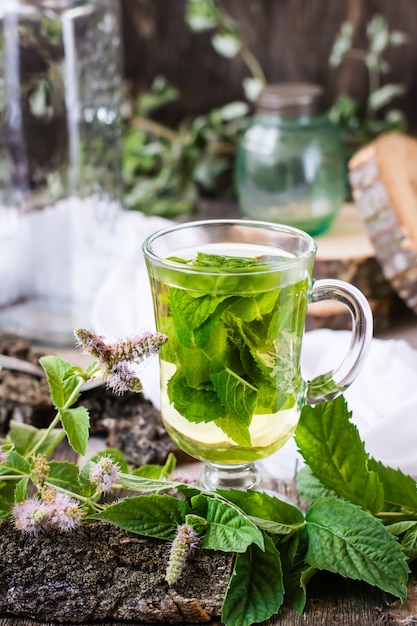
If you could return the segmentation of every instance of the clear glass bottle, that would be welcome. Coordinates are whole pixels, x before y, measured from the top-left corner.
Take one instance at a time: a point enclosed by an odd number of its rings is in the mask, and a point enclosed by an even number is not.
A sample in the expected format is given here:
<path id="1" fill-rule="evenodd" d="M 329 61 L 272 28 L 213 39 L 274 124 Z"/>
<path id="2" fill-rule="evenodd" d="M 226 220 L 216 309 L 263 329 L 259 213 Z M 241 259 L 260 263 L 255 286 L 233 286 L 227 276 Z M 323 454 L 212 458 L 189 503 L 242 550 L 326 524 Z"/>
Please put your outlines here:
<path id="1" fill-rule="evenodd" d="M 236 184 L 241 211 L 248 217 L 296 226 L 312 235 L 322 234 L 329 229 L 345 197 L 346 189 L 345 159 L 343 145 L 338 130 L 328 117 L 325 106 L 323 89 L 317 85 L 301 83 L 267 85 L 260 94 L 253 120 L 241 140 L 236 161 Z"/>
<path id="2" fill-rule="evenodd" d="M 121 209 L 121 130 L 120 107 L 122 95 L 120 12 L 118 0 L 1 0 L 0 13 L 0 285 L 0 329 L 50 344 L 73 343 L 72 330 L 76 326 L 89 324 L 92 301 L 112 262 L 111 238 Z"/>

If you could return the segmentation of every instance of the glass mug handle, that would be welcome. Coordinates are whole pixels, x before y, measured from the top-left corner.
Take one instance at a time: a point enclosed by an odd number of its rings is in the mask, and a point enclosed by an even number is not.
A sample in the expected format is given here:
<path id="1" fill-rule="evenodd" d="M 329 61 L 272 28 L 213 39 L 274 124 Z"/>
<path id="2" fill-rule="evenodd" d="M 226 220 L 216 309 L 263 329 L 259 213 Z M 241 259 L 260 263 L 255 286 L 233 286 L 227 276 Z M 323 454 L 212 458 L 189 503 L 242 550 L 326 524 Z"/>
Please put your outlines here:
<path id="1" fill-rule="evenodd" d="M 351 340 L 347 353 L 341 363 L 335 369 L 314 378 L 307 383 L 306 404 L 316 404 L 330 400 L 341 394 L 355 379 L 370 348 L 373 332 L 373 317 L 371 308 L 367 300 L 360 290 L 350 284 L 340 280 L 323 279 L 315 281 L 311 296 L 311 303 L 315 303 L 330 300 L 336 301 L 346 306 L 350 312 L 352 321 Z"/>

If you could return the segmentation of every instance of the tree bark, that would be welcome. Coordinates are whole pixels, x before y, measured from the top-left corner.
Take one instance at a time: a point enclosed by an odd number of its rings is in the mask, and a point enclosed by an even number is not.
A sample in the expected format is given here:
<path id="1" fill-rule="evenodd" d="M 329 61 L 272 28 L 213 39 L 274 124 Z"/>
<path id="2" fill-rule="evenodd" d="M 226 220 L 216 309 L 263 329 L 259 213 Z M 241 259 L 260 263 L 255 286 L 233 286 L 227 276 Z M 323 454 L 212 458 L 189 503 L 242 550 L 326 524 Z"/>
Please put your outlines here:
<path id="1" fill-rule="evenodd" d="M 170 547 L 169 542 L 141 537 L 105 523 L 84 524 L 71 533 L 47 531 L 37 536 L 24 535 L 7 522 L 0 522 L 0 613 L 55 622 L 83 622 L 109 619 L 153 623 L 204 623 L 219 615 L 232 567 L 232 557 L 228 554 L 196 549 L 192 553 L 178 582 L 171 589 L 164 579 Z"/>

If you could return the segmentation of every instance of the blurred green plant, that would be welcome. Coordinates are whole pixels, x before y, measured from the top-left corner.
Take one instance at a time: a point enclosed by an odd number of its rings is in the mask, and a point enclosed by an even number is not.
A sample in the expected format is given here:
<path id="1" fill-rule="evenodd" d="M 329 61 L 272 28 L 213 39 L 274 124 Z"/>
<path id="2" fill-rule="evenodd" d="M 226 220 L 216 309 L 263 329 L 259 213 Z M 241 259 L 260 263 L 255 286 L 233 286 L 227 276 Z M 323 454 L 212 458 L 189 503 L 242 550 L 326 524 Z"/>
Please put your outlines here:
<path id="1" fill-rule="evenodd" d="M 125 206 L 149 214 L 171 218 L 194 212 L 201 195 L 216 197 L 234 197 L 233 167 L 236 150 L 241 132 L 247 127 L 252 107 L 266 81 L 262 67 L 249 48 L 239 25 L 216 0 L 186 0 L 185 21 L 194 33 L 211 33 L 211 43 L 219 54 L 229 59 L 240 57 L 251 73 L 241 82 L 247 102 L 240 101 L 232 102 L 192 119 L 184 119 L 175 130 L 162 125 L 152 119 L 158 109 L 178 99 L 180 94 L 162 77 L 157 77 L 147 92 L 141 95 L 134 104 L 134 111 L 124 135 L 123 174 L 125 190 Z M 405 33 L 390 29 L 382 15 L 375 15 L 367 25 L 368 46 L 365 50 L 353 47 L 353 25 L 347 22 L 343 23 L 334 40 L 329 60 L 330 67 L 337 68 L 348 58 L 355 59 L 365 64 L 369 77 L 368 97 L 365 104 L 346 94 L 339 94 L 329 113 L 344 137 L 347 159 L 364 143 L 389 130 L 407 131 L 407 124 L 403 113 L 390 105 L 395 98 L 405 93 L 405 85 L 393 83 L 383 84 L 381 78 L 391 70 L 385 56 L 391 49 L 406 44 L 409 39 Z"/>
<path id="2" fill-rule="evenodd" d="M 193 32 L 198 33 L 209 31 L 213 31 L 211 42 L 214 49 L 221 55 L 227 58 L 234 58 L 240 56 L 250 72 L 250 76 L 243 79 L 242 84 L 248 102 L 255 102 L 262 88 L 266 83 L 265 75 L 259 62 L 250 50 L 238 24 L 216 0 L 187 0 L 185 18 L 188 25 Z"/>
<path id="3" fill-rule="evenodd" d="M 137 99 L 134 113 L 124 136 L 123 159 L 123 178 L 126 191 L 124 201 L 127 208 L 141 210 L 144 214 L 165 216 L 170 218 L 193 212 L 202 193 L 215 194 L 221 189 L 224 196 L 233 192 L 232 177 L 226 174 L 232 170 L 238 134 L 246 127 L 249 105 L 243 102 L 233 102 L 192 119 L 184 119 L 175 131 L 150 119 L 156 109 L 178 99 L 178 91 L 167 83 L 163 77 L 157 77 L 147 92 Z"/>
<path id="4" fill-rule="evenodd" d="M 406 131 L 407 127 L 405 116 L 400 109 L 388 107 L 395 98 L 405 93 L 405 85 L 397 83 L 382 84 L 382 77 L 389 72 L 390 67 L 385 55 L 392 49 L 408 43 L 409 37 L 405 33 L 395 30 L 391 31 L 384 17 L 376 13 L 367 25 L 367 36 L 368 46 L 364 49 L 353 47 L 353 27 L 351 23 L 344 22 L 335 38 L 329 59 L 329 65 L 334 68 L 340 67 L 346 59 L 355 59 L 365 64 L 368 72 L 369 81 L 368 96 L 364 104 L 346 94 L 340 94 L 332 106 L 330 113 L 331 117 L 339 126 L 344 137 L 347 150 L 351 154 L 362 144 L 373 139 L 383 132 L 395 130 Z"/>

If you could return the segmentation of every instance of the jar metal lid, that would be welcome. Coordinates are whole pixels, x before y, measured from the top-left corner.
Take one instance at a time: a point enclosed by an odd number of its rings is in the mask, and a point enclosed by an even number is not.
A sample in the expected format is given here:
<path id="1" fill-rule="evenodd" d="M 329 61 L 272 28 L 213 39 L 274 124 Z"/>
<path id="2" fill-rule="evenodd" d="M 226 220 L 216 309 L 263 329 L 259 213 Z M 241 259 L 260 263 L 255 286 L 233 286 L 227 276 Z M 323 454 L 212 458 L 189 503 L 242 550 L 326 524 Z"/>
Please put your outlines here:
<path id="1" fill-rule="evenodd" d="M 274 84 L 266 85 L 260 93 L 257 103 L 256 112 L 262 114 L 276 114 L 285 117 L 299 117 L 305 115 L 312 115 L 320 113 L 325 110 L 325 97 L 324 89 L 319 85 L 308 83 L 278 83 Z"/>

